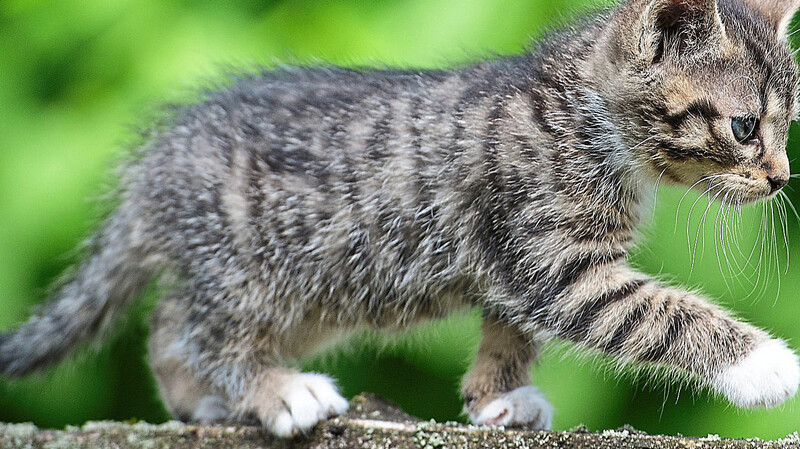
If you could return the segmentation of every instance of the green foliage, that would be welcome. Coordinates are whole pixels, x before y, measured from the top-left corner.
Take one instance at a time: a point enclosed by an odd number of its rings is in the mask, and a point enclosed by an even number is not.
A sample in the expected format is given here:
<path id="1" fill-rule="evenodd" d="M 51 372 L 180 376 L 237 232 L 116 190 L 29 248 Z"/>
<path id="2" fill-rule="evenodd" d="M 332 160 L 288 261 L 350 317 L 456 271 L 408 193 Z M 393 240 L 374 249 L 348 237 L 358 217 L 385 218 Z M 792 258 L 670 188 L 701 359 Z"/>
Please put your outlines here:
<path id="1" fill-rule="evenodd" d="M 257 64 L 327 61 L 339 64 L 381 64 L 422 67 L 436 67 L 475 59 L 484 54 L 519 52 L 533 36 L 591 2 L 540 0 L 297 0 L 277 1 L 233 0 L 228 2 L 175 0 L 3 0 L 0 9 L 0 185 L 0 329 L 24 321 L 31 306 L 45 297 L 45 289 L 77 258 L 72 250 L 90 230 L 97 214 L 94 202 L 105 192 L 111 166 L 133 134 L 130 125 L 145 125 L 153 103 L 180 97 L 195 86 L 219 79 L 228 67 L 253 67 Z M 587 363 L 562 346 L 549 350 L 532 374 L 556 407 L 556 428 L 565 429 L 584 423 L 591 429 L 612 428 L 627 423 L 651 432 L 705 435 L 779 437 L 796 430 L 800 421 L 800 399 L 775 411 L 741 412 L 706 394 L 645 381 L 617 375 L 588 359 Z M 684 191 L 661 186 L 651 225 L 634 260 L 645 271 L 703 289 L 746 319 L 800 343 L 800 305 L 794 300 L 800 284 L 794 265 L 781 276 L 761 277 L 753 288 L 737 270 L 729 271 L 714 220 L 727 215 L 712 204 L 706 226 L 697 228 L 708 202 L 692 192 L 680 203 Z M 120 334 L 98 354 L 83 356 L 39 378 L 0 383 L 0 421 L 31 421 L 46 427 L 106 418 L 162 421 L 169 418 L 158 401 L 152 379 L 144 363 L 146 327 L 139 311 Z M 480 320 L 476 313 L 426 327 L 385 345 L 364 338 L 337 353 L 307 362 L 309 368 L 327 371 L 339 378 L 347 396 L 367 389 L 389 397 L 422 418 L 461 419 L 458 383 L 477 347 Z M 757 207 L 744 213 L 739 228 L 743 251 L 760 253 L 761 210 Z M 792 241 L 790 257 L 799 260 L 800 246 Z M 797 235 L 797 222 L 789 219 L 789 236 Z M 786 263 L 778 230 L 778 250 L 784 269 Z M 798 154 L 795 128 L 790 153 Z M 800 200 L 790 185 L 789 194 L 797 205 Z M 690 256 L 699 230 L 697 255 Z"/>

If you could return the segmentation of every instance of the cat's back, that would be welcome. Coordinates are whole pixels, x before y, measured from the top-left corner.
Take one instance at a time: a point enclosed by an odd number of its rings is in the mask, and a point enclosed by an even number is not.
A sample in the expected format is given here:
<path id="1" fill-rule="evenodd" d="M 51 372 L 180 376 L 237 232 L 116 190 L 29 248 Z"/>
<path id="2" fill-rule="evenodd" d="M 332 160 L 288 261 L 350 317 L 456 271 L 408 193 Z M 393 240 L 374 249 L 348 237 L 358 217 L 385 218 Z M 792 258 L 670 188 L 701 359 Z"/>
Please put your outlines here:
<path id="1" fill-rule="evenodd" d="M 311 68 L 285 68 L 237 77 L 230 86 L 212 91 L 200 102 L 177 109 L 173 119 L 149 145 L 145 154 L 159 166 L 207 168 L 215 164 L 220 171 L 232 165 L 238 151 L 245 152 L 268 171 L 285 175 L 306 175 L 316 178 L 326 178 L 323 168 L 346 161 L 358 170 L 370 159 L 381 160 L 396 155 L 409 146 L 406 140 L 421 109 L 430 109 L 445 99 L 448 93 L 440 88 L 444 80 L 455 75 L 446 71 L 416 71 L 315 67 Z"/>
<path id="2" fill-rule="evenodd" d="M 176 235 L 175 242 L 183 242 L 188 235 L 200 242 L 217 242 L 227 239 L 213 233 L 216 228 L 231 238 L 242 253 L 279 245 L 298 257 L 319 246 L 337 250 L 355 237 L 371 241 L 395 239 L 398 233 L 412 237 L 420 227 L 416 221 L 429 218 L 432 198 L 420 198 L 437 188 L 442 155 L 428 150 L 446 146 L 435 141 L 451 131 L 442 126 L 446 115 L 442 103 L 449 95 L 440 88 L 455 76 L 455 72 L 437 71 L 359 70 L 337 68 L 291 68 L 240 77 L 231 86 L 211 92 L 202 101 L 179 110 L 173 122 L 151 141 L 134 173 L 140 180 L 137 198 L 144 198 L 153 214 L 150 221 L 163 230 L 158 235 Z"/>

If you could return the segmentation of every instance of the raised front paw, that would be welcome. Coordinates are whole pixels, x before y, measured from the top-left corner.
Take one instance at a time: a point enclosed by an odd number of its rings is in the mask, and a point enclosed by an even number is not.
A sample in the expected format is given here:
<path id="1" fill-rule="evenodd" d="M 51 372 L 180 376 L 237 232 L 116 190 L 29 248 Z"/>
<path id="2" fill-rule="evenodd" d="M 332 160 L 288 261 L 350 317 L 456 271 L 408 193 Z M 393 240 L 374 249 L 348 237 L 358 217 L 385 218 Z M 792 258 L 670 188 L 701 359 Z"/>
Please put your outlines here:
<path id="1" fill-rule="evenodd" d="M 470 419 L 474 424 L 481 425 L 523 427 L 535 430 L 549 430 L 552 424 L 553 408 L 543 395 L 533 386 L 525 386 L 500 395 L 493 399 L 482 403 L 469 412 Z"/>
<path id="2" fill-rule="evenodd" d="M 800 366 L 797 355 L 789 349 L 784 341 L 777 339 L 772 339 L 759 344 L 752 352 L 739 362 L 724 369 L 712 380 L 713 387 L 724 394 L 730 401 L 741 407 L 774 407 L 781 404 L 796 394 L 800 383 Z"/>

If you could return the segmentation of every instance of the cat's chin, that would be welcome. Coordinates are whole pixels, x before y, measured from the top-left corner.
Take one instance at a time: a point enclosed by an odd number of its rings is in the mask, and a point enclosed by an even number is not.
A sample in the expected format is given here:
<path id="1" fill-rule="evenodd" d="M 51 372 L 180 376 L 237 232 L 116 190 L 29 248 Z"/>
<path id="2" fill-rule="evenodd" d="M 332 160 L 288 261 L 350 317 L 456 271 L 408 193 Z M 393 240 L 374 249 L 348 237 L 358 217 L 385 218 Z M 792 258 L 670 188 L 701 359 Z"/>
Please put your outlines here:
<path id="1" fill-rule="evenodd" d="M 743 185 L 739 183 L 725 183 L 709 188 L 704 192 L 708 197 L 714 201 L 727 206 L 740 206 L 747 205 L 770 199 L 777 195 L 777 191 L 773 192 L 768 188 L 764 188 L 760 185 Z"/>
<path id="2" fill-rule="evenodd" d="M 770 195 L 743 195 L 719 200 L 719 202 L 726 206 L 743 206 L 753 204 L 759 202 L 757 201 L 766 200 L 773 197 Z"/>

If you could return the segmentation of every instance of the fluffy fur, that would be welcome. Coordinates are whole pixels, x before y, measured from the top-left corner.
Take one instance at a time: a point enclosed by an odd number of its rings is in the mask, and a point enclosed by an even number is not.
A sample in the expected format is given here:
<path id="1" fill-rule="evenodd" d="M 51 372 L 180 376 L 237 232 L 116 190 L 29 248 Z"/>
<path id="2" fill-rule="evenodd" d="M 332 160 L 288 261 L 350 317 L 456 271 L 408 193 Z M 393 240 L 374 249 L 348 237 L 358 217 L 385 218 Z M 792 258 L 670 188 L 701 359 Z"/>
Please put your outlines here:
<path id="1" fill-rule="evenodd" d="M 784 344 L 692 293 L 664 285 L 625 264 L 656 180 L 700 188 L 726 203 L 741 204 L 772 196 L 788 181 L 787 130 L 796 108 L 797 69 L 784 34 L 796 0 L 632 0 L 546 38 L 528 54 L 485 61 L 455 70 L 415 71 L 326 68 L 288 69 L 251 75 L 187 108 L 145 144 L 140 157 L 124 170 L 120 204 L 97 235 L 94 252 L 65 287 L 25 325 L 0 337 L 0 371 L 11 377 L 23 375 L 55 363 L 77 346 L 108 329 L 152 276 L 166 272 L 178 280 L 162 301 L 153 321 L 150 358 L 167 406 L 182 419 L 203 421 L 257 419 L 274 433 L 288 437 L 347 407 L 330 378 L 293 371 L 290 363 L 335 337 L 360 328 L 401 329 L 471 306 L 484 312 L 483 342 L 463 388 L 468 413 L 478 422 L 548 428 L 552 410 L 530 384 L 528 369 L 544 339 L 554 336 L 613 355 L 623 362 L 654 364 L 687 373 L 744 406 L 776 405 L 797 391 L 797 359 Z M 732 121 L 745 118 L 758 121 L 748 138 L 732 134 Z"/>

